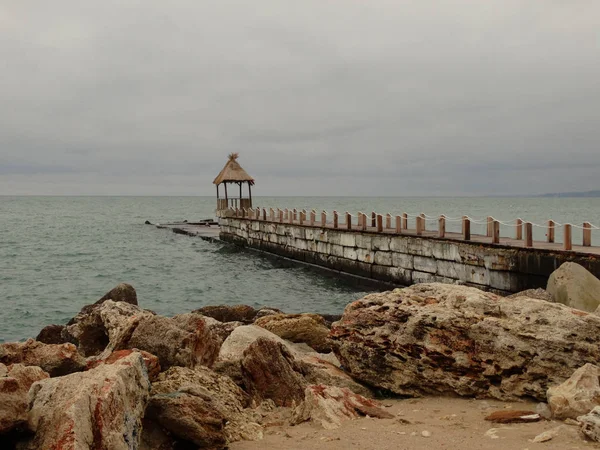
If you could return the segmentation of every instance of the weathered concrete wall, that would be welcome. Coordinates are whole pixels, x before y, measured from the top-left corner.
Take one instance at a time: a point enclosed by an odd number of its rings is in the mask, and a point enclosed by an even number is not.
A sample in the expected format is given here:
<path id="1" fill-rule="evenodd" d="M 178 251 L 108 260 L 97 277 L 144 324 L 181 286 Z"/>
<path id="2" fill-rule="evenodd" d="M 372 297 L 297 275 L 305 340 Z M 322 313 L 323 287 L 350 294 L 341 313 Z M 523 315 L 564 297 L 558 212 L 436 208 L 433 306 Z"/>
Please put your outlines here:
<path id="1" fill-rule="evenodd" d="M 546 287 L 549 275 L 565 261 L 574 261 L 582 265 L 596 275 L 600 275 L 600 259 L 596 256 L 536 249 L 516 248 L 490 244 L 470 243 L 451 239 L 384 234 L 315 227 L 237 218 L 223 218 L 221 222 L 220 238 L 226 241 L 351 274 L 402 285 L 428 282 L 461 283 L 502 293 L 512 293 L 531 288 Z"/>

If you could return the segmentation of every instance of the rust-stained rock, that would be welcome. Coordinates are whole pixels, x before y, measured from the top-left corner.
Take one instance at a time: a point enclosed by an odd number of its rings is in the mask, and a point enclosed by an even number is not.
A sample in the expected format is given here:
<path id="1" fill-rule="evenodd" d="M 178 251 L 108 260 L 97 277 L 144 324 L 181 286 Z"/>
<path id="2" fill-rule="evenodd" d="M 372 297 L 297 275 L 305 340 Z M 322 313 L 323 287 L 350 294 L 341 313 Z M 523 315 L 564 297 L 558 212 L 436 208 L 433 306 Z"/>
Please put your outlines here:
<path id="1" fill-rule="evenodd" d="M 292 420 L 293 424 L 301 423 L 309 420 L 317 423 L 326 429 L 334 429 L 339 427 L 344 420 L 351 420 L 359 417 L 366 416 L 377 418 L 393 418 L 394 416 L 383 409 L 379 403 L 356 394 L 346 388 L 342 388 L 323 385 L 311 385 L 306 387 L 304 401 L 295 409 Z"/>
<path id="2" fill-rule="evenodd" d="M 304 356 L 299 362 L 304 377 L 307 382 L 314 385 L 319 384 L 338 387 L 342 388 L 346 388 L 355 393 L 369 398 L 373 397 L 373 393 L 371 389 L 359 383 L 348 374 L 335 365 L 327 361 L 315 356 Z"/>
<path id="3" fill-rule="evenodd" d="M 525 298 L 507 299 L 469 287 L 435 283 L 418 285 L 385 293 L 372 294 L 347 306 L 342 319 L 333 325 L 330 337 L 343 368 L 359 381 L 403 395 L 442 394 L 488 397 L 506 400 L 529 396 L 545 402 L 547 387 L 561 383 L 583 364 L 600 360 L 600 317 L 555 303 Z"/>
<path id="4" fill-rule="evenodd" d="M 46 344 L 30 339 L 24 342 L 17 342 L 0 344 L 0 363 L 7 364 L 13 364 L 17 363 L 29 366 L 38 366 L 52 377 L 60 376 L 79 371 L 84 370 L 86 366 L 86 362 L 82 355 L 78 353 L 77 348 L 72 344 Z"/>
<path id="5" fill-rule="evenodd" d="M 145 351 L 137 349 L 128 349 L 126 350 L 119 350 L 112 352 L 106 359 L 97 359 L 91 358 L 87 363 L 88 370 L 96 367 L 102 364 L 112 364 L 130 355 L 135 352 L 139 352 L 143 359 L 150 381 L 154 381 L 157 377 L 161 370 L 159 359 L 154 355 Z"/>
<path id="6" fill-rule="evenodd" d="M 559 385 L 550 387 L 547 392 L 548 404 L 552 413 L 553 418 L 563 420 L 569 418 L 574 419 L 589 412 L 596 406 L 600 406 L 600 367 L 588 363 L 575 371 L 569 379 Z"/>
<path id="7" fill-rule="evenodd" d="M 247 390 L 258 403 L 263 400 L 270 399 L 274 401 L 277 406 L 290 406 L 297 405 L 304 397 L 304 390 L 307 384 L 301 373 L 301 369 L 294 357 L 285 346 L 278 342 L 265 338 L 259 338 L 251 344 L 244 352 L 241 364 L 243 381 Z"/>
<path id="8" fill-rule="evenodd" d="M 259 326 L 268 330 L 282 338 L 297 343 L 305 343 L 318 352 L 324 353 L 331 351 L 331 346 L 328 340 L 329 329 L 323 317 L 316 314 L 274 314 L 260 318 L 255 321 L 255 325 Z"/>
<path id="9" fill-rule="evenodd" d="M 246 409 L 250 397 L 228 378 L 220 375 L 205 367 L 198 367 L 194 369 L 179 367 L 172 367 L 168 371 L 161 373 L 157 381 L 153 384 L 151 397 L 146 414 L 148 418 L 159 424 L 179 439 L 185 440 L 200 446 L 224 447 L 227 443 L 242 440 L 256 440 L 262 438 L 262 428 L 256 421 L 255 413 Z"/>
<path id="10" fill-rule="evenodd" d="M 541 420 L 541 416 L 534 411 L 522 410 L 500 410 L 496 411 L 485 417 L 485 420 L 495 423 L 519 423 L 536 422 Z"/>
<path id="11" fill-rule="evenodd" d="M 25 366 L 21 364 L 14 364 L 7 366 L 0 363 L 0 435 L 4 434 L 15 429 L 22 428 L 26 425 L 27 421 L 28 401 L 28 393 L 29 389 L 34 382 L 48 378 L 50 376 L 40 368 L 35 366 Z"/>
<path id="12" fill-rule="evenodd" d="M 35 433 L 35 437 L 28 445 L 27 449 L 58 449 L 69 450 L 93 448 L 98 449 L 125 450 L 138 448 L 141 434 L 141 421 L 149 394 L 150 386 L 142 356 L 138 353 L 134 353 L 111 364 L 103 364 L 91 370 L 72 374 L 63 377 L 47 379 L 34 383 L 29 392 L 30 411 L 28 417 L 29 428 Z"/>

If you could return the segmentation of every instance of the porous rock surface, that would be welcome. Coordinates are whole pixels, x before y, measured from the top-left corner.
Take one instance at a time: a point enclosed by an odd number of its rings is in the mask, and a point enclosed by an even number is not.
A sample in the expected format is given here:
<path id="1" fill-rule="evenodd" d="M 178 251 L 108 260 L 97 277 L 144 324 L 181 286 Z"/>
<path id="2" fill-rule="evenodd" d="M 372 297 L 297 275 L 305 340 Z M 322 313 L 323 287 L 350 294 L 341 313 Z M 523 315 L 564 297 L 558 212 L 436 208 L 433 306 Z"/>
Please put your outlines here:
<path id="1" fill-rule="evenodd" d="M 329 329 L 324 318 L 316 314 L 275 314 L 260 318 L 255 321 L 255 325 L 259 326 L 268 330 L 286 340 L 297 343 L 305 343 L 318 352 L 323 353 L 331 351 L 331 346 L 328 340 Z"/>
<path id="2" fill-rule="evenodd" d="M 580 430 L 586 437 L 593 441 L 600 442 L 600 406 L 596 406 L 588 413 L 577 418 L 577 421 L 580 422 L 581 426 Z"/>
<path id="3" fill-rule="evenodd" d="M 0 344 L 0 363 L 7 364 L 13 364 L 17 363 L 29 366 L 38 366 L 53 377 L 60 376 L 86 369 L 86 361 L 74 345 L 69 343 L 63 344 L 46 344 L 30 339 L 24 342 L 13 342 Z"/>
<path id="4" fill-rule="evenodd" d="M 600 280 L 582 266 L 576 263 L 570 262 L 564 263 L 550 275 L 547 286 L 547 291 L 551 294 L 555 301 L 584 311 L 593 312 L 600 306 Z"/>
<path id="5" fill-rule="evenodd" d="M 569 418 L 574 419 L 591 411 L 595 406 L 600 406 L 600 367 L 588 363 L 575 371 L 569 379 L 559 385 L 550 387 L 547 392 L 548 404 L 554 418 L 563 420 Z"/>
<path id="6" fill-rule="evenodd" d="M 469 287 L 434 283 L 417 285 L 384 293 L 372 294 L 347 306 L 341 320 L 333 325 L 330 336 L 336 353 L 345 370 L 361 382 L 402 395 L 447 394 L 495 398 L 505 400 L 528 396 L 545 401 L 547 387 L 561 383 L 584 363 L 598 361 L 600 354 L 600 317 L 567 307 L 561 304 L 526 298 L 507 299 Z"/>
<path id="7" fill-rule="evenodd" d="M 129 450 L 139 447 L 141 431 L 141 421 L 149 394 L 150 386 L 142 356 L 138 353 L 134 353 L 111 364 L 103 364 L 89 371 L 76 373 L 57 378 L 51 378 L 34 383 L 29 392 L 30 411 L 28 417 L 29 428 L 35 433 L 35 437 L 28 445 L 27 449 L 79 449 L 92 448 L 118 450 Z"/>
<path id="8" fill-rule="evenodd" d="M 40 368 L 35 366 L 25 366 L 21 364 L 14 364 L 7 366 L 0 363 L 0 435 L 14 429 L 23 427 L 27 422 L 28 400 L 28 392 L 31 386 L 34 382 L 48 378 L 50 376 Z"/>

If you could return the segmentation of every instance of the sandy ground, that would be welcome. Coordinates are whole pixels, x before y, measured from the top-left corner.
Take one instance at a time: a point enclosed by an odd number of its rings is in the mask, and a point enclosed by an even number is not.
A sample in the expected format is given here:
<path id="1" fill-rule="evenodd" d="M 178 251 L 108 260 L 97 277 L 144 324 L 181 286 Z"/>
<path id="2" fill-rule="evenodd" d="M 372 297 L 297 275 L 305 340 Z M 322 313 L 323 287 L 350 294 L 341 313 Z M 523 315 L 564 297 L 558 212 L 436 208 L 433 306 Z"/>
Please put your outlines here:
<path id="1" fill-rule="evenodd" d="M 231 445 L 231 450 L 300 449 L 322 450 L 371 449 L 422 450 L 443 449 L 484 449 L 523 450 L 550 449 L 555 450 L 578 449 L 600 449 L 600 444 L 583 440 L 578 433 L 578 427 L 565 425 L 560 421 L 542 421 L 534 423 L 501 425 L 485 421 L 484 417 L 494 411 L 508 408 L 535 411 L 535 403 L 521 403 L 432 397 L 430 398 L 382 401 L 388 411 L 395 415 L 395 419 L 378 419 L 364 418 L 344 422 L 341 428 L 334 430 L 325 430 L 314 425 L 307 423 L 292 427 L 269 427 L 264 440 L 256 442 L 238 442 Z M 551 440 L 543 443 L 531 443 L 532 439 L 540 433 L 564 425 L 559 435 Z"/>

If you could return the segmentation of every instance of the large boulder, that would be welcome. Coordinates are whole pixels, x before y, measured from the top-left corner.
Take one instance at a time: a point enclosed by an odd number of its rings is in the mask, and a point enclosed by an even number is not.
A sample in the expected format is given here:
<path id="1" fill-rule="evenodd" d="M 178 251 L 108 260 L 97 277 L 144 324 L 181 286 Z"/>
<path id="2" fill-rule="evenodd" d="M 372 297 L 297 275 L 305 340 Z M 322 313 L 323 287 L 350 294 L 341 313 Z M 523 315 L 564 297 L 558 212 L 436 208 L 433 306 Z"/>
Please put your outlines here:
<path id="1" fill-rule="evenodd" d="M 53 377 L 61 376 L 86 369 L 86 361 L 73 344 L 46 344 L 30 339 L 24 342 L 16 342 L 0 344 L 0 363 L 7 364 L 13 364 L 17 363 L 29 366 L 38 366 Z"/>
<path id="2" fill-rule="evenodd" d="M 320 384 L 348 389 L 357 394 L 370 398 L 374 396 L 371 389 L 359 383 L 337 366 L 328 361 L 315 356 L 308 355 L 302 358 L 298 363 L 300 365 L 301 371 L 307 383 L 312 385 L 316 384 Z"/>
<path id="3" fill-rule="evenodd" d="M 585 436 L 591 440 L 596 442 L 600 442 L 600 406 L 596 406 L 588 413 L 577 418 L 577 421 L 580 422 L 581 426 L 580 430 Z"/>
<path id="4" fill-rule="evenodd" d="M 288 349 L 280 343 L 267 338 L 259 338 L 249 346 L 244 352 L 241 363 L 244 386 L 257 403 L 271 398 L 277 406 L 296 406 L 304 397 L 304 389 L 307 384 L 301 372 L 301 368 L 297 363 L 294 357 Z"/>
<path id="5" fill-rule="evenodd" d="M 0 435 L 4 434 L 15 429 L 22 428 L 26 425 L 27 421 L 28 401 L 28 392 L 32 384 L 37 381 L 45 379 L 49 377 L 48 373 L 44 372 L 41 368 L 33 366 L 25 366 L 21 364 L 15 364 L 7 366 L 0 363 Z"/>
<path id="6" fill-rule="evenodd" d="M 229 379 L 219 375 L 204 366 L 193 369 L 178 367 L 173 367 L 159 375 L 158 380 L 152 385 L 152 394 L 146 413 L 146 417 L 160 425 L 178 439 L 203 447 L 225 447 L 227 443 L 242 440 L 256 440 L 262 438 L 262 427 L 256 422 L 253 412 L 245 409 L 249 400 L 248 395 Z"/>
<path id="7" fill-rule="evenodd" d="M 571 307 L 585 311 L 592 312 L 596 310 L 600 304 L 600 280 L 579 264 L 571 262 L 566 262 L 551 274 L 548 281 L 547 290 L 552 296 L 555 301 Z"/>
<path id="8" fill-rule="evenodd" d="M 260 318 L 255 321 L 255 325 L 259 326 L 268 330 L 282 338 L 297 343 L 305 343 L 318 352 L 324 353 L 332 351 L 328 338 L 329 330 L 323 317 L 316 314 L 275 314 Z"/>
<path id="9" fill-rule="evenodd" d="M 366 416 L 377 418 L 385 418 L 390 419 L 395 417 L 383 409 L 381 405 L 374 401 L 363 397 L 347 389 L 343 388 L 321 385 L 311 385 L 306 387 L 304 400 L 294 411 L 292 420 L 292 424 L 297 424 L 308 421 L 312 421 L 319 424 L 326 429 L 336 429 L 346 420 L 350 420 Z"/>
<path id="10" fill-rule="evenodd" d="M 141 421 L 149 394 L 150 386 L 142 356 L 137 352 L 112 364 L 103 364 L 94 369 L 57 378 L 46 379 L 33 384 L 29 392 L 30 411 L 28 417 L 29 428 L 35 433 L 35 437 L 28 445 L 28 449 L 79 449 L 90 448 L 122 450 L 130 450 L 139 446 L 141 431 Z"/>
<path id="11" fill-rule="evenodd" d="M 554 418 L 563 420 L 569 418 L 574 419 L 590 411 L 595 407 L 600 405 L 600 367 L 588 363 L 576 370 L 568 380 L 557 386 L 550 387 L 547 393 L 548 403 Z"/>
<path id="12" fill-rule="evenodd" d="M 400 395 L 451 394 L 509 399 L 528 397 L 545 400 L 548 387 L 561 383 L 585 362 L 597 362 L 600 356 L 600 317 L 555 303 L 525 298 L 507 299 L 469 287 L 433 283 L 417 285 L 384 293 L 372 294 L 348 305 L 341 320 L 333 325 L 330 337 L 342 366 L 355 378 L 372 386 L 385 389 Z"/>
<path id="13" fill-rule="evenodd" d="M 117 361 L 127 357 L 133 353 L 139 352 L 144 361 L 148 375 L 150 381 L 154 381 L 158 376 L 161 371 L 161 368 L 159 360 L 156 356 L 142 350 L 136 349 L 128 350 L 118 350 L 113 352 L 107 357 L 103 359 L 91 358 L 87 361 L 87 368 L 92 369 L 102 364 L 113 364 Z"/>

